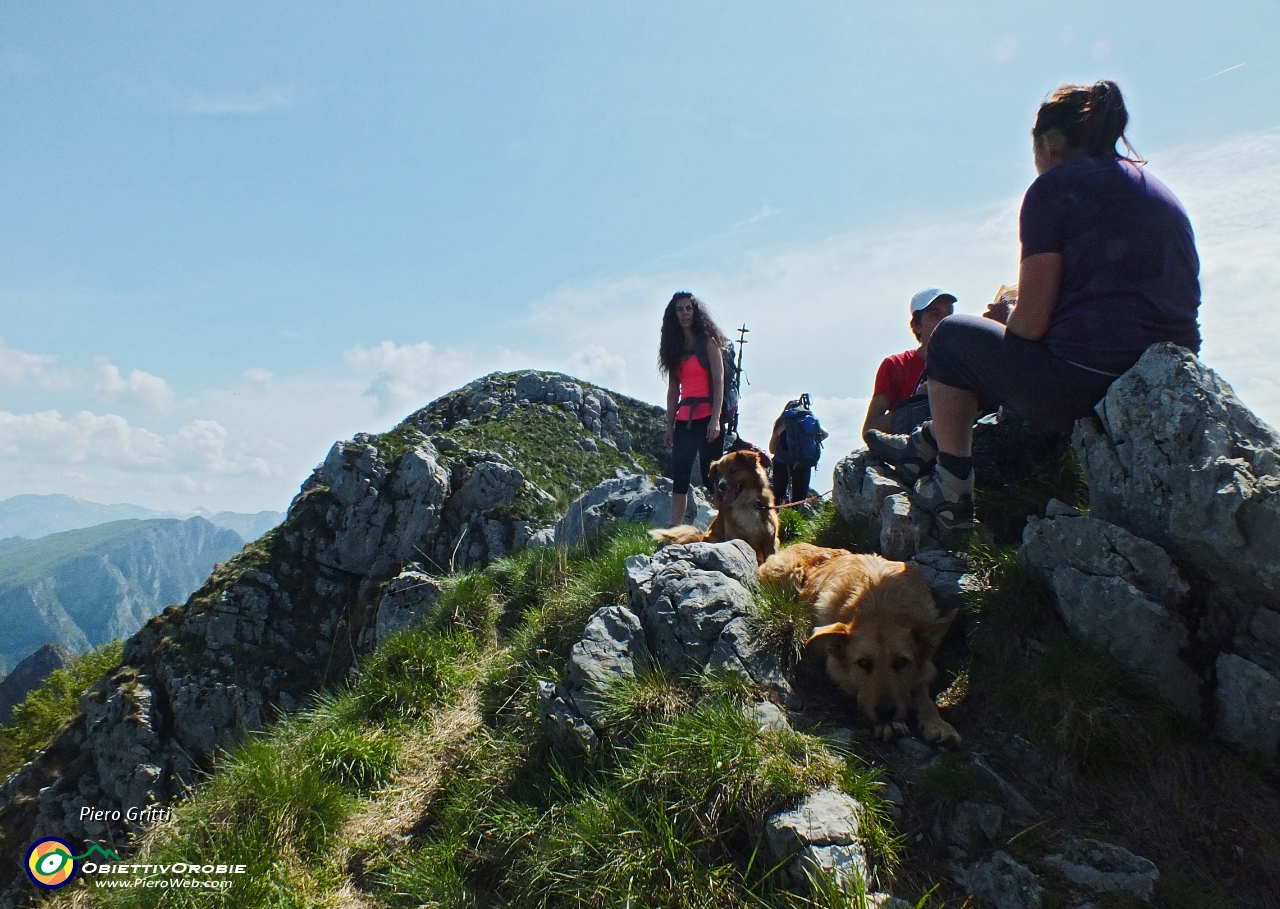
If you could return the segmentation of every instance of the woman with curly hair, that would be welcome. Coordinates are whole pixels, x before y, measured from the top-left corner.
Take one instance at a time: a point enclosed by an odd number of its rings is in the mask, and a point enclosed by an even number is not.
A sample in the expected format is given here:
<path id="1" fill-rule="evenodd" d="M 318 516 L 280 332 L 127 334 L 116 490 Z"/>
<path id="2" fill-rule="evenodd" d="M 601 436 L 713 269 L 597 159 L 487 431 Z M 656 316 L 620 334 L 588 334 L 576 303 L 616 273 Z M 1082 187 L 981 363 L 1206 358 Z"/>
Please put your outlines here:
<path id="1" fill-rule="evenodd" d="M 668 379 L 665 446 L 672 449 L 673 496 L 669 526 L 683 524 L 694 456 L 699 458 L 703 484 L 707 486 L 709 465 L 723 454 L 723 437 L 720 415 L 724 398 L 724 368 L 722 352 L 728 341 L 700 300 L 687 291 L 680 291 L 671 298 L 663 314 L 658 362 L 659 373 Z"/>
<path id="2" fill-rule="evenodd" d="M 909 481 L 916 478 L 911 500 L 934 516 L 936 528 L 947 537 L 973 528 L 972 424 L 981 404 L 998 404 L 1040 429 L 1070 431 L 1076 419 L 1088 415 L 1113 381 L 1135 364 L 1148 345 L 1169 341 L 1198 353 L 1199 263 L 1192 227 L 1178 198 L 1146 169 L 1124 136 L 1129 117 L 1117 84 L 1106 80 L 1092 85 L 1062 85 L 1040 106 L 1031 132 L 1037 177 L 1025 194 L 1020 213 L 1021 262 L 1015 304 L 1002 300 L 990 306 L 984 318 L 955 315 L 940 321 L 930 340 L 926 370 L 932 419 L 908 436 L 869 431 L 868 447 Z M 1115 147 L 1122 141 L 1130 157 L 1122 156 Z"/>

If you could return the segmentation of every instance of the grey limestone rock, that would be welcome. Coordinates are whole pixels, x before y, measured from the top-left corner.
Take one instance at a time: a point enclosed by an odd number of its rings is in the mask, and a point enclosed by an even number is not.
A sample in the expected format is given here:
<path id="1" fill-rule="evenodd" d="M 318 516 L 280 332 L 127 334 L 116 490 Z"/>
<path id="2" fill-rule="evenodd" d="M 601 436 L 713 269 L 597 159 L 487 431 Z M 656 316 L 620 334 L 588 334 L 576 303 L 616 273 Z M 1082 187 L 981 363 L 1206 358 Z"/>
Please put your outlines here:
<path id="1" fill-rule="evenodd" d="M 1136 365 L 1114 383 L 1096 409 L 1100 420 L 1080 420 L 1072 438 L 1089 486 L 1091 514 L 1160 544 L 1171 554 L 1205 570 L 1232 598 L 1257 603 L 1274 602 L 1280 591 L 1280 435 L 1249 411 L 1224 381 L 1188 351 L 1170 343 L 1150 346 Z"/>
<path id="2" fill-rule="evenodd" d="M 583 717 L 594 726 L 599 726 L 609 686 L 622 678 L 633 678 L 651 658 L 639 618 L 625 606 L 614 605 L 601 608 L 590 618 L 579 641 L 573 646 L 566 667 L 566 679 L 571 699 Z"/>
<path id="3" fill-rule="evenodd" d="M 594 754 L 599 745 L 599 740 L 593 728 L 578 711 L 562 686 L 541 679 L 538 683 L 539 708 L 544 727 L 554 750 L 562 759 L 571 760 Z"/>
<path id="4" fill-rule="evenodd" d="M 1096 892 L 1123 892 L 1144 900 L 1150 900 L 1160 873 L 1152 862 L 1117 845 L 1090 838 L 1070 838 L 1065 843 L 1062 853 L 1046 856 L 1043 862 L 1058 869 L 1068 880 Z"/>
<path id="5" fill-rule="evenodd" d="M 647 633 L 651 650 L 660 663 L 682 671 L 700 671 L 706 667 L 724 629 L 735 619 L 749 616 L 753 603 L 752 595 L 744 581 L 754 589 L 758 583 L 758 572 L 753 554 L 742 540 L 716 544 L 701 543 L 666 547 L 652 557 L 636 556 L 626 562 L 626 579 L 630 606 L 640 617 Z"/>
<path id="6" fill-rule="evenodd" d="M 643 523 L 655 527 L 666 527 L 670 514 L 671 480 L 664 478 L 653 480 L 639 473 L 605 480 L 576 499 L 555 526 L 555 539 L 558 546 L 565 549 L 572 548 L 589 539 L 612 523 Z M 694 487 L 689 492 L 689 523 L 704 529 L 709 526 L 714 514 L 701 489 Z"/>
<path id="7" fill-rule="evenodd" d="M 451 498 L 447 507 L 451 515 L 466 516 L 485 511 L 514 502 L 525 481 L 520 471 L 513 467 L 491 460 L 485 460 L 476 465 L 461 487 Z"/>
<path id="8" fill-rule="evenodd" d="M 974 895 L 988 901 L 997 909 L 1038 909 L 1042 904 L 1043 887 L 1034 873 L 1003 851 L 996 851 L 988 858 L 959 871 L 955 876 L 957 881 Z"/>
<path id="9" fill-rule="evenodd" d="M 908 560 L 916 566 L 939 604 L 945 610 L 959 608 L 964 593 L 979 592 L 987 587 L 987 582 L 980 576 L 973 573 L 973 567 L 967 557 L 959 553 L 936 549 L 926 549 L 916 553 Z"/>
<path id="10" fill-rule="evenodd" d="M 86 727 L 85 744 L 97 771 L 97 785 L 107 797 L 125 807 L 143 807 L 164 800 L 161 785 L 162 768 L 156 764 L 156 755 L 162 748 L 157 729 L 159 719 L 153 708 L 153 691 L 142 680 L 120 679 L 113 683 L 103 679 L 80 699 Z"/>
<path id="11" fill-rule="evenodd" d="M 1149 598 L 1122 578 L 1089 576 L 1069 566 L 1053 569 L 1050 580 L 1058 611 L 1073 634 L 1098 646 L 1118 663 L 1137 672 L 1152 683 L 1169 704 L 1184 715 L 1197 718 L 1201 712 L 1198 677 L 1180 655 L 1188 643 L 1188 632 L 1180 620 L 1163 605 Z"/>
<path id="12" fill-rule="evenodd" d="M 423 442 L 400 458 L 390 490 L 395 500 L 390 545 L 384 545 L 383 560 L 391 563 L 384 568 L 379 564 L 372 573 L 379 576 L 394 566 L 419 558 L 428 550 L 439 528 L 443 509 L 449 492 L 449 474 L 438 464 L 438 454 L 429 442 Z"/>
<path id="13" fill-rule="evenodd" d="M 546 381 L 541 374 L 534 372 L 527 372 L 519 377 L 516 382 L 515 389 L 516 398 L 521 401 L 542 402 L 545 398 L 545 391 Z"/>
<path id="14" fill-rule="evenodd" d="M 767 644 L 746 617 L 737 617 L 724 626 L 708 660 L 707 666 L 711 669 L 721 669 L 737 672 L 759 687 L 774 692 L 787 704 L 793 693 L 786 666 L 778 649 Z"/>
<path id="15" fill-rule="evenodd" d="M 874 892 L 866 894 L 866 903 L 867 909 L 912 909 L 913 904 L 903 899 L 884 893 Z"/>
<path id="16" fill-rule="evenodd" d="M 1121 578 L 1152 599 L 1170 608 L 1176 608 L 1187 594 L 1188 586 L 1179 575 L 1167 553 L 1157 545 L 1139 537 L 1116 525 L 1055 508 L 1056 500 L 1051 500 L 1047 509 L 1051 516 L 1044 519 L 1028 518 L 1019 555 L 1024 564 L 1046 577 L 1057 567 L 1070 566 L 1088 575 Z"/>
<path id="17" fill-rule="evenodd" d="M 945 762 L 956 766 L 969 774 L 988 800 L 997 800 L 1006 817 L 1015 824 L 1028 825 L 1040 819 L 1040 813 L 1022 793 L 995 771 L 983 757 L 973 752 L 966 752 L 959 755 L 933 755 L 920 771 L 927 772 Z"/>
<path id="18" fill-rule="evenodd" d="M 939 822 L 939 830 L 947 841 L 967 855 L 979 855 L 996 837 L 1000 830 L 1004 815 L 1003 809 L 998 805 L 982 802 L 963 801 L 956 804 L 944 822 Z"/>
<path id="19" fill-rule="evenodd" d="M 798 883 L 807 883 L 815 872 L 820 871 L 832 877 L 841 888 L 850 888 L 855 877 L 865 882 L 867 874 L 866 858 L 859 843 L 863 806 L 847 794 L 833 789 L 822 789 L 807 798 L 796 808 L 771 815 L 765 820 L 764 834 L 765 846 L 772 861 L 776 864 L 795 858 L 788 867 L 789 875 Z"/>
<path id="20" fill-rule="evenodd" d="M 335 443 L 313 478 L 313 482 L 327 486 L 333 500 L 326 515 L 326 522 L 333 531 L 333 538 L 316 540 L 316 558 L 324 564 L 355 574 L 366 575 L 377 556 L 383 532 L 395 508 L 381 493 L 388 477 L 388 468 L 376 448 L 359 434 L 354 441 Z"/>
<path id="21" fill-rule="evenodd" d="M 1201 714 L 1198 676 L 1180 655 L 1189 643 L 1189 632 L 1175 611 L 1189 589 L 1162 548 L 1104 520 L 1060 514 L 1054 517 L 1027 520 L 1019 559 L 1047 582 L 1054 595 L 1057 610 L 1073 634 L 1098 646 L 1119 663 L 1147 677 L 1171 705 L 1189 717 Z"/>
<path id="22" fill-rule="evenodd" d="M 748 712 L 757 722 L 762 729 L 789 729 L 790 725 L 785 712 L 775 704 L 767 700 L 754 703 L 748 708 Z"/>
<path id="23" fill-rule="evenodd" d="M 892 495 L 907 492 L 906 488 L 897 482 L 886 468 L 865 449 L 856 449 L 838 462 L 834 470 L 832 502 L 841 517 L 853 524 L 878 527 L 884 499 Z"/>
<path id="24" fill-rule="evenodd" d="M 939 548 L 938 543 L 930 536 L 933 526 L 933 518 L 913 503 L 907 493 L 903 492 L 890 495 L 884 498 L 881 507 L 879 529 L 879 547 L 882 554 L 888 559 L 901 560 L 910 558 L 922 550 Z"/>
<path id="25" fill-rule="evenodd" d="M 1263 607 L 1257 609 L 1234 637 L 1232 645 L 1236 654 L 1258 665 L 1273 675 L 1280 677 L 1280 613 L 1273 609 Z"/>
<path id="26" fill-rule="evenodd" d="M 418 568 L 404 570 L 387 585 L 379 602 L 376 620 L 376 641 L 380 643 L 396 632 L 413 626 L 423 618 L 439 598 L 443 588 L 437 580 Z"/>
<path id="27" fill-rule="evenodd" d="M 1253 663 L 1237 655 L 1224 653 L 1218 657 L 1216 665 L 1218 681 L 1215 697 L 1215 732 L 1220 738 L 1253 752 L 1274 756 L 1280 743 L 1280 679 Z"/>

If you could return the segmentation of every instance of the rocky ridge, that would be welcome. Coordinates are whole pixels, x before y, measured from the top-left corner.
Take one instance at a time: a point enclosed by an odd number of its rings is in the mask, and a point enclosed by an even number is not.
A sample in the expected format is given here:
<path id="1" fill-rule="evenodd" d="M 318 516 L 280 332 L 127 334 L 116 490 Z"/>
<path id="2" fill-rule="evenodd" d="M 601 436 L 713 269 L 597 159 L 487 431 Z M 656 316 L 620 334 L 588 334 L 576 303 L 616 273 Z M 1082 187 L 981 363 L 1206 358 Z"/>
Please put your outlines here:
<path id="1" fill-rule="evenodd" d="M 1248 410 L 1226 383 L 1188 351 L 1171 344 L 1153 345 L 1130 371 L 1115 382 L 1097 408 L 1097 417 L 1079 420 L 1071 440 L 1088 488 L 1089 515 L 1054 500 L 1023 529 L 1020 558 L 1052 590 L 1059 613 L 1071 631 L 1153 685 L 1172 707 L 1190 718 L 1208 721 L 1221 739 L 1272 759 L 1280 745 L 1280 436 Z M 917 510 L 890 470 L 860 449 L 836 464 L 834 502 L 845 519 L 875 528 L 884 554 L 899 559 L 938 547 L 928 517 Z"/>
<path id="2" fill-rule="evenodd" d="M 479 566 L 519 548 L 561 514 L 575 494 L 616 473 L 657 471 L 663 427 L 663 410 L 557 374 L 527 372 L 488 375 L 429 404 L 383 435 L 362 434 L 334 446 L 294 498 L 285 521 L 217 570 L 183 606 L 171 606 L 126 641 L 122 664 L 81 698 L 81 713 L 48 746 L 0 787 L 0 875 L 11 899 L 23 877 L 18 861 L 28 843 L 46 834 L 123 846 L 136 827 L 128 822 L 81 821 L 81 807 L 112 810 L 169 803 L 195 781 L 217 752 L 339 680 L 376 641 L 381 589 L 406 566 L 430 575 Z"/>

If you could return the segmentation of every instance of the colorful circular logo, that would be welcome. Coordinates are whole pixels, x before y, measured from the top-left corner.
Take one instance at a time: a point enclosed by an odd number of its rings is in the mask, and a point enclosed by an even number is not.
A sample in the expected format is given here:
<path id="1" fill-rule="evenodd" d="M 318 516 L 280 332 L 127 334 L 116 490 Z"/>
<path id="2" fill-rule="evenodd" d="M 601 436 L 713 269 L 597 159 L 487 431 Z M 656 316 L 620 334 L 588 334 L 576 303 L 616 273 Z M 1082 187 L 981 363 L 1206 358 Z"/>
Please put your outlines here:
<path id="1" fill-rule="evenodd" d="M 39 886 L 48 889 L 57 889 L 68 883 L 74 875 L 76 869 L 72 851 L 69 845 L 61 839 L 50 837 L 36 842 L 29 850 L 26 861 L 27 872 L 32 881 Z"/>

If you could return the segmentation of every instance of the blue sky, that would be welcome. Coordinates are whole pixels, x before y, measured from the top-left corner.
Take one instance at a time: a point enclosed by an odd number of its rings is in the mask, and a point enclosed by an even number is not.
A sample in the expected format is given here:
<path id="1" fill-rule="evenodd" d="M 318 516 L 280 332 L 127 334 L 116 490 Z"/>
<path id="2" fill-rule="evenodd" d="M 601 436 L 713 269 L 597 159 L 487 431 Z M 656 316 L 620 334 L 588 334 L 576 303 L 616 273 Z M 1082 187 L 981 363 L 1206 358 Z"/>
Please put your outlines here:
<path id="1" fill-rule="evenodd" d="M 1204 260 L 1204 356 L 1266 420 L 1280 424 L 1279 320 L 1270 301 L 1280 277 L 1280 6 L 1273 2 L 1224 4 L 1082 3 L 1055 9 L 1022 3 L 766 4 L 569 3 L 104 5 L 53 3 L 0 5 L 0 496 L 47 491 L 168 508 L 281 509 L 334 439 L 386 428 L 429 399 L 493 368 L 557 368 L 657 402 L 664 392 L 653 368 L 659 311 L 674 288 L 692 288 L 725 323 L 751 326 L 744 422 L 759 439 L 784 399 L 809 390 L 834 434 L 828 462 L 853 446 L 879 357 L 907 348 L 906 299 L 922 285 L 950 287 L 973 312 L 1016 275 L 1016 204 L 1033 176 L 1027 133 L 1037 104 L 1060 82 L 1116 78 L 1130 103 L 1132 142 L 1189 208 Z"/>

